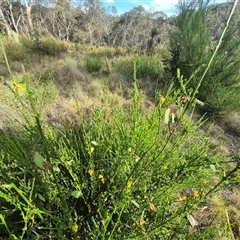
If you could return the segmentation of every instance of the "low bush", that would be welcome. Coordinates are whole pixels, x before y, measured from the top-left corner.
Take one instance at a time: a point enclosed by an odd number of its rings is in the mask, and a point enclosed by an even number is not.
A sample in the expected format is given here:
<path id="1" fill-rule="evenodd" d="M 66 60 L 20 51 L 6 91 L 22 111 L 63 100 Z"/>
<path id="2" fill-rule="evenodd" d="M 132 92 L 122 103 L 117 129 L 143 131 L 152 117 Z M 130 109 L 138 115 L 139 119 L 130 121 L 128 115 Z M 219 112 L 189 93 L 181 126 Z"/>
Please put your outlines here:
<path id="1" fill-rule="evenodd" d="M 23 76 L 20 82 L 5 82 L 5 87 L 10 90 L 15 100 L 13 105 L 22 117 L 21 121 L 13 121 L 0 130 L 0 222 L 0 239 L 7 239 L 109 239 L 215 239 L 219 239 L 219 231 L 211 225 L 216 215 L 211 216 L 206 231 L 202 231 L 201 226 L 193 215 L 216 189 L 222 183 L 228 180 L 225 174 L 225 167 L 222 163 L 222 156 L 209 152 L 210 144 L 205 131 L 200 131 L 201 120 L 197 122 L 182 117 L 186 109 L 176 105 L 177 93 L 172 96 L 160 96 L 159 102 L 154 109 L 145 112 L 142 105 L 136 77 L 139 64 L 133 61 L 133 92 L 130 105 L 127 109 L 122 105 L 112 104 L 107 98 L 102 107 L 91 108 L 91 117 L 77 116 L 78 120 L 73 126 L 63 121 L 57 128 L 43 121 L 41 102 L 52 92 L 47 88 L 30 83 L 27 75 Z M 172 107 L 174 103 L 180 113 L 177 121 Z M 239 164 L 231 172 L 237 171 Z M 4 61 L 8 64 L 6 56 Z M 9 68 L 12 78 L 13 74 Z"/>
<path id="2" fill-rule="evenodd" d="M 46 55 L 55 57 L 59 55 L 61 53 L 67 52 L 68 51 L 68 47 L 66 43 L 55 38 L 51 36 L 47 36 L 45 37 L 37 38 L 34 40 L 32 45 L 30 49 L 36 54 Z"/>
<path id="3" fill-rule="evenodd" d="M 94 54 L 95 54 L 100 57 L 104 57 L 111 58 L 115 55 L 115 48 L 105 47 L 99 47 L 94 49 Z"/>
<path id="4" fill-rule="evenodd" d="M 0 185 L 0 197 L 1 208 L 0 215 L 2 223 L 1 228 L 1 238 L 23 239 L 28 238 L 32 239 L 50 237 L 54 239 L 143 239 L 147 237 L 153 239 L 166 238 L 170 239 L 177 238 L 190 239 L 201 234 L 193 228 L 190 232 L 187 217 L 205 198 L 209 190 L 215 185 L 211 182 L 212 168 L 222 170 L 218 167 L 219 155 L 209 155 L 209 140 L 198 132 L 198 124 L 190 121 L 175 122 L 169 107 L 175 99 L 165 100 L 163 97 L 155 109 L 147 114 L 142 111 L 136 79 L 134 81 L 134 90 L 131 107 L 127 110 L 122 107 L 111 106 L 107 100 L 104 108 L 93 109 L 91 119 L 82 119 L 77 125 L 71 126 L 64 124 L 57 129 L 42 123 L 41 118 L 41 113 L 36 106 L 37 97 L 36 93 L 25 75 L 21 83 L 6 84 L 12 91 L 19 103 L 18 108 L 25 117 L 25 121 L 20 124 L 16 123 L 0 134 L 1 150 L 0 154 L 1 172 Z"/>
<path id="5" fill-rule="evenodd" d="M 100 57 L 94 56 L 89 56 L 84 59 L 85 65 L 85 66 L 88 72 L 92 73 L 99 72 L 103 66 L 103 62 Z"/>
<path id="6" fill-rule="evenodd" d="M 123 58 L 118 61 L 116 65 L 117 70 L 124 75 L 129 78 L 132 78 L 133 74 L 133 62 L 136 62 L 137 76 L 138 79 L 142 79 L 146 78 L 152 80 L 153 82 L 156 81 L 160 80 L 163 75 L 164 69 L 163 71 L 163 66 L 160 58 L 152 56 L 140 56 L 136 55 L 129 58 L 130 59 Z"/>
<path id="7" fill-rule="evenodd" d="M 14 61 L 21 62 L 25 61 L 28 55 L 28 51 L 26 47 L 21 41 L 17 42 L 12 38 L 7 37 L 3 39 L 3 44 L 5 48 L 6 53 L 10 61 Z"/>

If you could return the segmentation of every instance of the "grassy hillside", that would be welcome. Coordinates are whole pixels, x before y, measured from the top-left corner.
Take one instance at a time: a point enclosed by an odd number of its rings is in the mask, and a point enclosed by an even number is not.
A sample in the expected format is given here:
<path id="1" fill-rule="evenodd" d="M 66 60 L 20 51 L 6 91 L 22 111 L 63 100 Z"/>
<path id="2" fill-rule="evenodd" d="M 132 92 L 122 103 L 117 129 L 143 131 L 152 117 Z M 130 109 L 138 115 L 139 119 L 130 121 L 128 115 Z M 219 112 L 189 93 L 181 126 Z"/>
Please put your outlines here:
<path id="1" fill-rule="evenodd" d="M 173 87 L 171 80 L 166 81 L 161 53 L 150 56 L 137 54 L 122 48 L 94 47 L 61 42 L 53 38 L 44 38 L 40 44 L 22 36 L 17 43 L 14 39 L 1 39 L 2 47 L 0 72 L 2 85 L 0 92 L 0 160 L 1 166 L 0 181 L 1 185 L 0 194 L 0 239 L 153 239 L 239 239 L 239 175 L 238 170 L 239 158 L 238 145 L 234 142 L 237 138 L 226 134 L 222 128 L 202 118 L 195 110 L 194 105 L 183 102 L 179 90 Z M 227 123 L 237 132 L 238 113 L 233 113 L 231 117 L 223 116 L 222 122 Z"/>

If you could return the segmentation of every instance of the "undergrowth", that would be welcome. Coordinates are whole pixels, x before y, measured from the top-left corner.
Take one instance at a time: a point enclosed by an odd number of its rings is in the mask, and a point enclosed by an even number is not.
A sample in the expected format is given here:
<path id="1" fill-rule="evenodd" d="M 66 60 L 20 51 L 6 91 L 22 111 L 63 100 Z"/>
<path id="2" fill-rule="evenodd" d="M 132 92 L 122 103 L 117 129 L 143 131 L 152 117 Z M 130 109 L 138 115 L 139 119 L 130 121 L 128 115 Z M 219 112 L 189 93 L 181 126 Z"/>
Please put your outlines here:
<path id="1" fill-rule="evenodd" d="M 208 224 L 204 229 L 193 217 L 195 212 L 200 210 L 221 183 L 226 182 L 233 173 L 237 171 L 238 165 L 228 175 L 224 175 L 225 171 L 221 165 L 222 155 L 211 154 L 209 140 L 200 128 L 203 123 L 202 119 L 196 122 L 190 117 L 184 117 L 187 108 L 194 104 L 194 96 L 191 96 L 190 103 L 183 106 L 179 105 L 179 92 L 185 89 L 179 70 L 178 78 L 183 89 L 168 92 L 165 96 L 160 96 L 158 103 L 152 111 L 143 111 L 137 81 L 138 73 L 143 65 L 135 60 L 132 69 L 132 83 L 133 91 L 130 108 L 126 109 L 120 105 L 114 105 L 107 98 L 103 107 L 92 108 L 91 119 L 78 114 L 77 122 L 71 125 L 63 121 L 61 125 L 57 128 L 46 123 L 43 118 L 43 111 L 39 102 L 43 99 L 42 92 L 37 90 L 31 79 L 25 74 L 19 82 L 15 81 L 3 46 L 2 48 L 11 81 L 5 79 L 5 87 L 9 89 L 17 102 L 17 110 L 22 117 L 22 121 L 12 122 L 0 131 L 0 173 L 0 233 L 1 239 L 149 239 L 218 239 L 219 235 L 213 222 L 215 215 L 210 218 Z M 153 66 L 147 64 L 148 74 L 156 74 L 156 80 L 162 72 L 155 72 L 157 63 Z M 173 105 L 178 107 L 179 117 L 173 111 Z M 226 224 L 227 228 L 232 231 L 232 225 Z"/>

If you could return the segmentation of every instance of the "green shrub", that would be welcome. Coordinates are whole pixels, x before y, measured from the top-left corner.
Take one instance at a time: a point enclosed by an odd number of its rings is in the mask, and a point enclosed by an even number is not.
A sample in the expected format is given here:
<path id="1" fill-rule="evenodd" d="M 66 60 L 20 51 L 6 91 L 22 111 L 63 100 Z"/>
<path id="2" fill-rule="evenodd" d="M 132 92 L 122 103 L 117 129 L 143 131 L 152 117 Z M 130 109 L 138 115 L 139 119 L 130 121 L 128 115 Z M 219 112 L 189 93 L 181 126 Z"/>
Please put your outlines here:
<path id="1" fill-rule="evenodd" d="M 187 5 L 184 1 L 180 1 L 179 5 L 180 13 L 176 19 L 177 30 L 171 34 L 170 45 L 172 55 L 171 64 L 172 73 L 174 77 L 176 76 L 177 68 L 180 68 L 186 82 L 190 79 L 188 86 L 189 92 L 197 87 L 213 54 L 213 50 L 215 50 L 216 44 L 212 42 L 207 24 L 207 16 L 208 10 L 207 5 L 209 1 L 200 1 L 196 6 L 195 1 L 190 1 Z M 225 112 L 236 111 L 240 111 L 240 96 L 238 93 L 240 89 L 240 77 L 239 73 L 240 63 L 240 58 L 238 53 L 240 50 L 240 40 L 235 36 L 233 28 L 231 29 L 225 34 L 214 60 L 210 66 L 198 90 L 198 98 L 206 103 L 204 111 L 212 114 L 216 114 L 223 111 Z"/>
<path id="2" fill-rule="evenodd" d="M 31 47 L 31 49 L 34 53 L 39 54 L 45 55 L 52 56 L 54 57 L 60 55 L 58 54 L 66 52 L 68 51 L 68 47 L 66 43 L 55 38 L 51 36 L 47 36 L 47 37 L 36 38 L 34 41 L 34 42 Z"/>
<path id="3" fill-rule="evenodd" d="M 8 56 L 9 60 L 20 62 L 22 62 L 26 60 L 27 56 L 27 48 L 25 46 L 21 41 L 18 44 L 14 39 L 7 37 L 9 38 L 5 38 L 3 42 L 5 49 L 6 53 Z"/>
<path id="4" fill-rule="evenodd" d="M 52 93 L 50 85 L 39 90 L 37 85 L 33 85 L 25 74 L 20 83 L 5 82 L 5 87 L 9 89 L 13 95 L 15 100 L 12 106 L 19 112 L 22 117 L 21 121 L 13 121 L 0 132 L 0 186 L 0 239 L 43 239 L 51 237 L 53 239 L 117 239 L 209 239 L 218 238 L 218 229 L 209 234 L 189 225 L 189 216 L 203 203 L 205 207 L 207 197 L 222 183 L 227 180 L 223 162 L 220 156 L 209 151 L 209 141 L 204 132 L 199 130 L 199 122 L 181 118 L 175 121 L 172 105 L 176 101 L 176 97 L 162 96 L 158 105 L 147 113 L 142 110 L 140 94 L 137 86 L 136 73 L 136 64 L 134 64 L 133 77 L 133 93 L 130 107 L 126 109 L 123 105 L 112 104 L 106 98 L 103 107 L 92 109 L 91 119 L 79 115 L 79 121 L 74 125 L 64 122 L 57 128 L 48 124 L 42 120 L 42 112 L 41 103 L 48 95 Z M 218 175 L 223 179 L 218 181 Z M 6 56 L 4 61 L 8 64 Z M 184 112 L 180 107 L 179 111 Z"/>
<path id="5" fill-rule="evenodd" d="M 134 60 L 136 62 L 137 76 L 138 79 L 142 79 L 146 78 L 155 81 L 159 80 L 163 75 L 163 66 L 160 58 L 152 56 L 140 56 L 136 55 L 127 59 L 124 58 L 118 61 L 116 66 L 118 71 L 123 74 L 129 78 L 132 78 L 133 74 L 133 64 Z"/>
<path id="6" fill-rule="evenodd" d="M 205 197 L 210 189 L 216 185 L 210 181 L 214 170 L 223 171 L 222 166 L 218 167 L 219 156 L 209 154 L 209 142 L 198 130 L 198 124 L 188 120 L 175 122 L 171 111 L 170 106 L 176 99 L 163 100 L 148 114 L 142 111 L 140 95 L 137 86 L 136 78 L 134 78 L 134 90 L 131 107 L 127 110 L 122 106 L 111 105 L 107 99 L 104 108 L 98 108 L 92 111 L 91 119 L 80 118 L 79 124 L 72 126 L 63 124 L 59 129 L 42 123 L 41 118 L 41 112 L 38 108 L 39 99 L 35 90 L 29 83 L 28 78 L 24 76 L 21 84 L 6 84 L 12 91 L 18 101 L 18 109 L 24 117 L 24 121 L 19 124 L 15 122 L 4 132 L 0 130 L 0 140 L 1 148 L 0 152 L 1 176 L 0 202 L 3 210 L 0 210 L 1 228 L 1 238 L 8 237 L 20 239 L 50 236 L 55 239 L 143 239 L 147 237 L 152 239 L 171 238 L 191 239 L 195 236 L 202 237 L 201 232 L 189 231 L 189 224 L 187 217 L 199 204 Z M 20 95 L 18 88 L 27 92 Z"/>
<path id="7" fill-rule="evenodd" d="M 94 50 L 94 54 L 95 54 L 100 57 L 104 57 L 111 58 L 113 57 L 115 53 L 115 49 L 114 48 L 106 47 L 99 47 L 95 49 Z"/>
<path id="8" fill-rule="evenodd" d="M 210 163 L 217 168 L 218 157 L 208 155 L 208 141 L 197 133 L 197 126 L 187 121 L 183 122 L 177 133 L 176 126 L 169 122 L 170 117 L 166 112 L 169 106 L 158 105 L 154 111 L 148 114 L 141 112 L 139 94 L 135 84 L 133 102 L 129 112 L 120 107 L 109 108 L 108 110 L 96 109 L 91 119 L 87 120 L 82 119 L 80 125 L 69 127 L 69 125 L 58 130 L 49 126 L 44 127 L 41 123 L 37 109 L 32 109 L 36 117 L 36 123 L 33 117 L 21 127 L 17 126 L 18 132 L 17 136 L 10 129 L 8 134 L 0 133 L 1 155 L 1 205 L 8 209 L 7 216 L 5 222 L 10 233 L 17 238 L 26 235 L 30 238 L 46 235 L 56 238 L 105 239 L 141 239 L 147 236 L 154 239 L 175 235 L 182 238 L 191 236 L 186 218 L 187 214 L 196 207 L 204 194 L 211 186 L 207 176 L 211 176 Z M 33 104 L 36 100 L 26 78 L 25 78 L 27 92 L 26 96 Z M 1 236 L 8 236 L 6 228 L 1 227 Z M 34 225 L 30 220 L 35 219 Z M 21 113 L 24 113 L 24 105 Z"/>
<path id="9" fill-rule="evenodd" d="M 115 56 L 125 56 L 127 52 L 127 50 L 125 48 L 117 46 L 115 49 Z"/>
<path id="10" fill-rule="evenodd" d="M 240 105 L 239 107 L 240 97 L 239 93 L 240 91 L 240 76 L 239 72 L 240 66 L 240 58 L 239 54 L 240 48 L 240 40 L 234 36 L 234 30 L 229 30 L 224 37 L 216 56 L 199 89 L 199 97 L 208 104 L 208 111 L 213 114 L 217 114 L 222 112 L 229 113 L 232 111 L 240 111 Z M 193 81 L 193 86 L 197 86 L 197 82 Z"/>
<path id="11" fill-rule="evenodd" d="M 85 66 L 88 72 L 93 73 L 98 72 L 102 69 L 103 65 L 103 61 L 99 57 L 95 56 L 88 56 L 90 57 L 86 57 L 84 61 L 85 62 Z"/>

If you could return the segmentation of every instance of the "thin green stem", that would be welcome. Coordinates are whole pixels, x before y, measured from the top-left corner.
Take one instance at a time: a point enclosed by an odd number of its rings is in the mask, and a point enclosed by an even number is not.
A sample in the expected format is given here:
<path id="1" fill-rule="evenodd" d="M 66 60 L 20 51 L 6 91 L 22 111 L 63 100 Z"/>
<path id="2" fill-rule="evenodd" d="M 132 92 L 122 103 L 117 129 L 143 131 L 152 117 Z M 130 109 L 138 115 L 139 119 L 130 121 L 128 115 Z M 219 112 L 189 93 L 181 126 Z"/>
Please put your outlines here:
<path id="1" fill-rule="evenodd" d="M 9 74 L 12 80 L 13 76 L 8 60 L 5 50 L 5 49 L 3 45 L 2 41 L 0 38 L 0 43 L 1 47 L 4 57 L 5 63 L 7 67 Z"/>
<path id="2" fill-rule="evenodd" d="M 207 192 L 205 196 L 206 196 L 213 192 L 214 191 L 224 182 L 231 176 L 232 176 L 232 174 L 238 171 L 240 167 L 240 162 L 238 162 L 236 166 L 225 176 L 211 189 Z"/>

